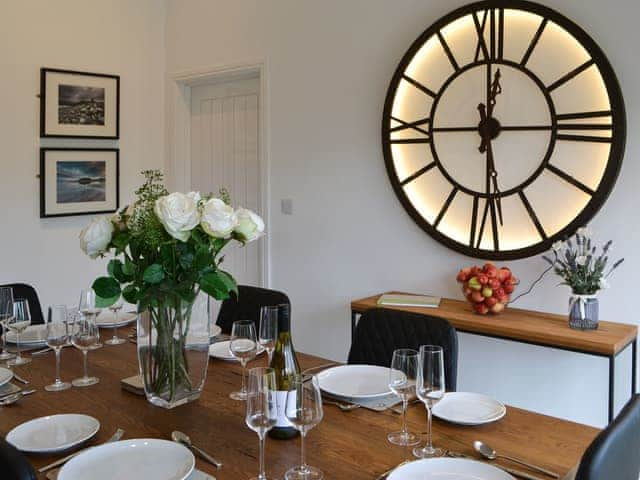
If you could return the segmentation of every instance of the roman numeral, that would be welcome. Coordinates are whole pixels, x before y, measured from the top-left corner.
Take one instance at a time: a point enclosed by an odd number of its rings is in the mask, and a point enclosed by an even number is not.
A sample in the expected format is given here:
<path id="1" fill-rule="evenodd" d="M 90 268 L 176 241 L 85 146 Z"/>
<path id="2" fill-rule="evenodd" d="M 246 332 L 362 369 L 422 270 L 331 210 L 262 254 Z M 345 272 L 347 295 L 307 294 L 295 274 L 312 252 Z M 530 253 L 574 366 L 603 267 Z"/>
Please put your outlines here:
<path id="1" fill-rule="evenodd" d="M 538 29 L 534 35 L 520 63 L 524 67 L 528 61 L 536 46 L 547 24 L 548 21 L 545 17 L 542 21 Z"/>
<path id="2" fill-rule="evenodd" d="M 545 241 L 548 237 L 539 219 L 529 201 L 526 196 L 521 189 L 518 193 L 523 204 L 529 215 L 541 238 Z"/>
<path id="3" fill-rule="evenodd" d="M 612 111 L 593 111 L 589 112 L 582 112 L 563 114 L 559 114 L 555 116 L 556 121 L 569 120 L 576 120 L 581 119 L 596 118 L 612 116 Z"/>
<path id="4" fill-rule="evenodd" d="M 612 130 L 612 124 L 578 124 L 564 123 L 562 124 L 558 124 L 556 128 L 559 130 Z"/>
<path id="5" fill-rule="evenodd" d="M 490 59 L 489 53 L 484 37 L 484 31 L 486 24 L 487 19 L 489 16 L 487 11 L 483 11 L 483 18 L 481 24 L 477 16 L 477 12 L 474 12 L 472 16 L 475 25 L 476 31 L 478 38 L 478 43 L 475 56 L 475 61 L 478 61 L 480 52 L 482 52 L 485 59 Z"/>
<path id="6" fill-rule="evenodd" d="M 553 173 L 575 187 L 579 189 L 588 195 L 592 196 L 596 193 L 594 191 L 573 177 L 557 167 L 551 164 L 547 164 L 546 168 Z"/>
<path id="7" fill-rule="evenodd" d="M 498 12 L 498 59 L 501 60 L 503 59 L 504 41 L 504 9 L 499 9 Z"/>
<path id="8" fill-rule="evenodd" d="M 390 133 L 401 131 L 408 129 L 412 129 L 416 131 L 424 134 L 429 136 L 429 132 L 419 127 L 430 123 L 430 118 L 423 118 L 413 122 L 406 122 L 396 117 L 391 116 L 390 119 L 401 124 L 401 125 L 394 127 L 390 129 Z"/>
<path id="9" fill-rule="evenodd" d="M 437 228 L 442 219 L 446 213 L 454 198 L 458 191 L 457 187 L 454 187 L 445 201 L 440 211 L 433 224 L 433 228 Z"/>
<path id="10" fill-rule="evenodd" d="M 434 167 L 437 163 L 433 162 L 420 169 L 413 174 L 408 177 L 401 182 L 401 186 L 404 186 L 416 179 L 427 172 Z"/>
<path id="11" fill-rule="evenodd" d="M 473 199 L 472 213 L 471 226 L 469 244 L 472 249 L 474 246 L 476 232 L 478 212 L 478 196 L 474 194 Z"/>
<path id="12" fill-rule="evenodd" d="M 444 37 L 439 30 L 437 34 L 442 47 L 448 58 L 455 72 L 461 69 L 460 68 L 451 50 Z"/>
<path id="13" fill-rule="evenodd" d="M 547 87 L 547 91 L 551 92 L 564 84 L 577 76 L 584 71 L 590 67 L 595 64 L 594 60 L 589 60 L 571 71 Z"/>
<path id="14" fill-rule="evenodd" d="M 417 81 L 405 74 L 402 78 L 420 90 L 424 93 L 433 98 L 437 97 L 436 96 L 436 93 L 431 90 Z"/>
<path id="15" fill-rule="evenodd" d="M 431 138 L 402 138 L 400 139 L 390 139 L 390 143 L 393 144 L 427 144 L 431 142 Z"/>
<path id="16" fill-rule="evenodd" d="M 480 226 L 480 230 L 478 235 L 476 244 L 476 248 L 480 248 L 488 215 L 491 214 L 491 219 L 493 239 L 494 250 L 497 251 L 499 250 L 499 236 L 498 232 L 497 223 L 495 201 L 492 197 L 486 198 L 484 209 Z"/>
<path id="17" fill-rule="evenodd" d="M 613 138 L 605 137 L 593 136 L 583 135 L 579 135 L 559 134 L 556 138 L 557 140 L 568 141 L 584 142 L 607 143 L 611 143 Z"/>

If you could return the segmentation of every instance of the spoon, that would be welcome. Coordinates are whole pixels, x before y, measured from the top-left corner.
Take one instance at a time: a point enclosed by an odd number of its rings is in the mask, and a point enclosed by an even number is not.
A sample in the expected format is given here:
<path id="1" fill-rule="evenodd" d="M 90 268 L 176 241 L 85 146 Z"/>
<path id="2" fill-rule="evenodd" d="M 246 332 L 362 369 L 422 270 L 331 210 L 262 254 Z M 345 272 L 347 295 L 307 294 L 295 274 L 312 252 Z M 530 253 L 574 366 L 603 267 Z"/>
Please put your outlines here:
<path id="1" fill-rule="evenodd" d="M 555 478 L 559 478 L 559 475 L 556 473 L 545 469 L 541 467 L 530 464 L 516 458 L 511 457 L 499 454 L 489 446 L 481 441 L 474 441 L 474 449 L 481 455 L 485 458 L 489 460 L 494 460 L 497 458 L 502 458 L 519 464 L 527 467 L 531 469 L 545 474 L 551 477 Z"/>
<path id="2" fill-rule="evenodd" d="M 187 447 L 191 449 L 197 454 L 207 461 L 213 465 L 218 469 L 222 468 L 222 463 L 217 460 L 201 449 L 192 444 L 190 437 L 182 432 L 178 431 L 172 431 L 171 437 L 174 442 L 180 443 Z"/>
<path id="3" fill-rule="evenodd" d="M 33 393 L 37 390 L 28 390 L 17 392 L 13 394 L 8 395 L 4 397 L 0 400 L 0 406 L 7 406 L 15 403 L 23 397 Z"/>

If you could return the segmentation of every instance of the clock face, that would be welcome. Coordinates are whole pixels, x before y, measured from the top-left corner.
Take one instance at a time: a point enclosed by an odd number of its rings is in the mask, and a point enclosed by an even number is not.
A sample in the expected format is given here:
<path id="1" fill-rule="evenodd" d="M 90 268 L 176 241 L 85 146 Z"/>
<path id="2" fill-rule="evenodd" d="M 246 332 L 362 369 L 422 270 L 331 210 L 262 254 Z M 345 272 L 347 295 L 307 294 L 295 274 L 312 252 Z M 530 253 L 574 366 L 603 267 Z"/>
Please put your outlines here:
<path id="1" fill-rule="evenodd" d="M 429 234 L 459 252 L 480 258 L 513 259 L 534 255 L 548 249 L 555 240 L 569 236 L 593 217 L 612 190 L 622 162 L 626 132 L 624 105 L 617 79 L 603 52 L 581 28 L 551 9 L 526 1 L 492 0 L 467 5 L 440 20 L 417 39 L 403 58 L 393 78 L 386 99 L 382 130 L 385 163 L 396 194 L 415 221 Z"/>

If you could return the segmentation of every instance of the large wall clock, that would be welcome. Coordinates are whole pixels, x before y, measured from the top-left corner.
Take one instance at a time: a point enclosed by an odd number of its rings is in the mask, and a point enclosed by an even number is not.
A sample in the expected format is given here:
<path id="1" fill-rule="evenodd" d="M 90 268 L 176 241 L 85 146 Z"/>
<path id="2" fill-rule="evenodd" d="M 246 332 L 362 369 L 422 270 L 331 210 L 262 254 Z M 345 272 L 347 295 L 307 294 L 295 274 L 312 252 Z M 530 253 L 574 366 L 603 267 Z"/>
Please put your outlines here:
<path id="1" fill-rule="evenodd" d="M 579 26 L 551 9 L 527 1 L 511 0 L 490 0 L 467 5 L 442 18 L 421 35 L 402 58 L 389 87 L 384 110 L 382 132 L 385 163 L 395 191 L 406 210 L 423 229 L 445 245 L 470 256 L 494 259 L 515 259 L 533 255 L 548 249 L 555 240 L 568 236 L 588 222 L 604 203 L 617 178 L 624 152 L 626 125 L 623 96 L 611 65 L 598 45 Z"/>

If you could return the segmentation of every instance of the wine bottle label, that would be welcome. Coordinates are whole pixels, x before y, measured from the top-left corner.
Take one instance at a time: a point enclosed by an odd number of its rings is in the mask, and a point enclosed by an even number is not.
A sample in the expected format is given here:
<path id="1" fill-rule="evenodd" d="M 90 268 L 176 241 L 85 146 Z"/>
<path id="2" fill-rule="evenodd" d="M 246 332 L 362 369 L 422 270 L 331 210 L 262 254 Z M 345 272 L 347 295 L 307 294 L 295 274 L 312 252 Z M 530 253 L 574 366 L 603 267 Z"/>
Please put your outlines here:
<path id="1" fill-rule="evenodd" d="M 293 426 L 289 421 L 286 416 L 286 411 L 287 397 L 288 391 L 276 391 L 277 411 L 277 419 L 275 427 L 278 428 L 292 428 Z M 291 402 L 291 396 L 290 399 Z"/>

